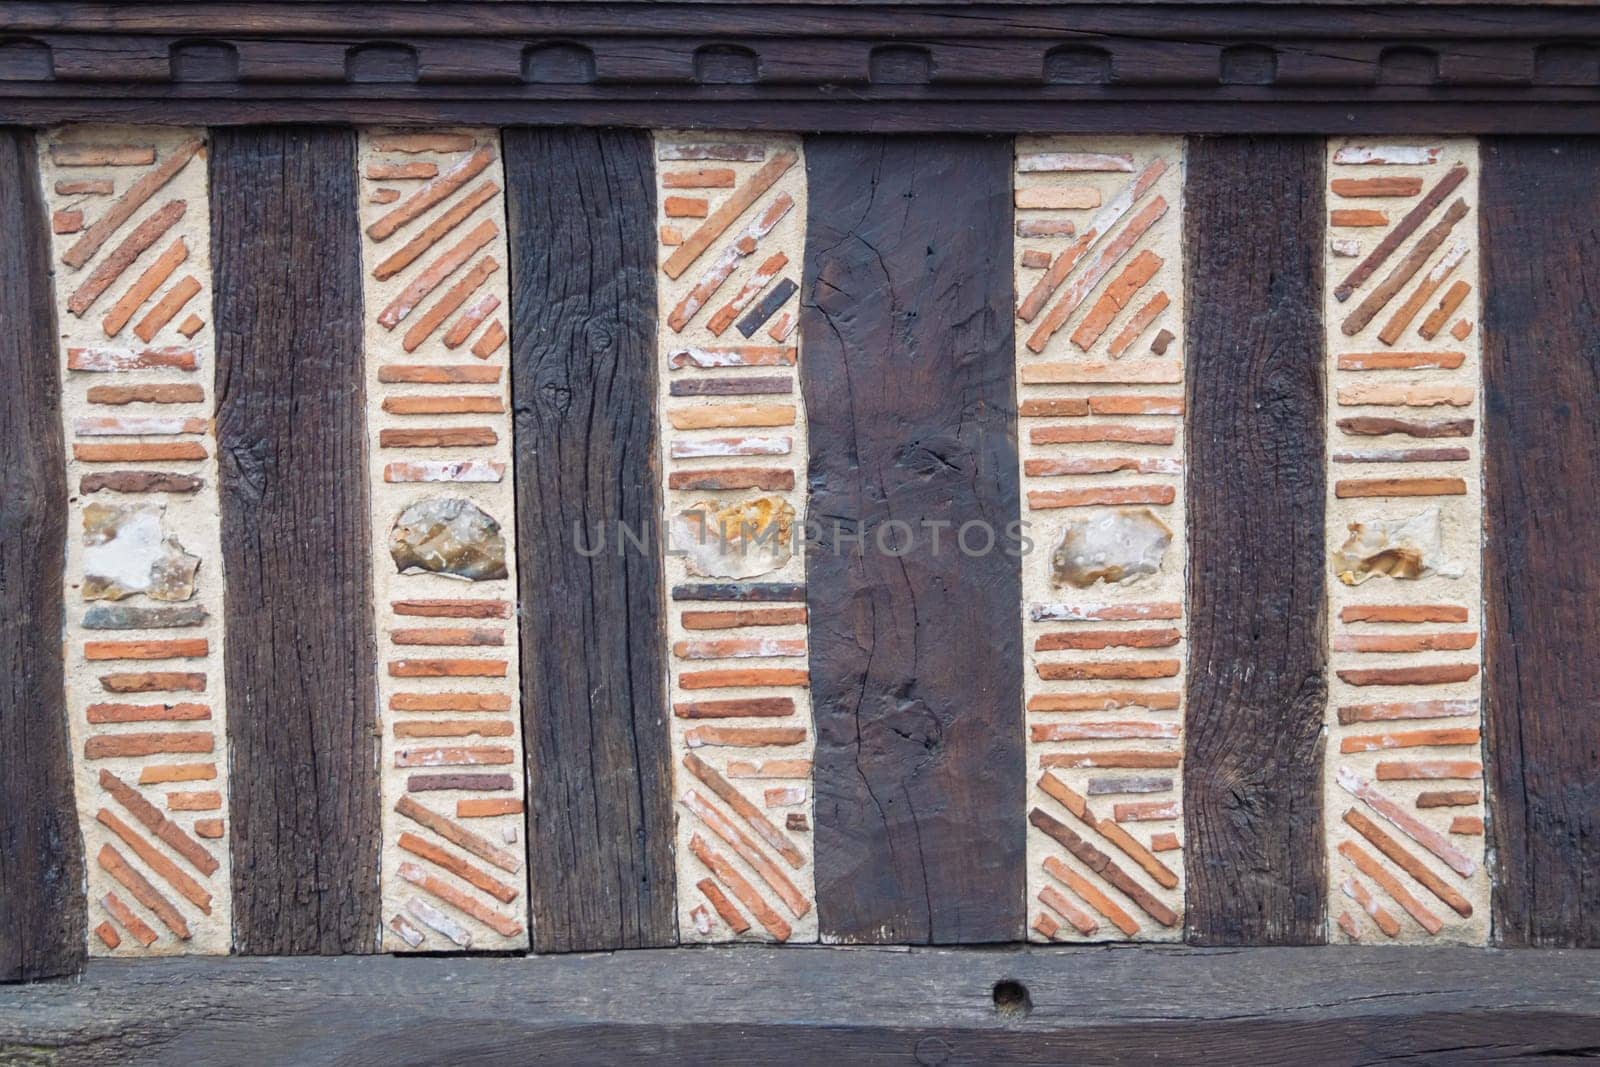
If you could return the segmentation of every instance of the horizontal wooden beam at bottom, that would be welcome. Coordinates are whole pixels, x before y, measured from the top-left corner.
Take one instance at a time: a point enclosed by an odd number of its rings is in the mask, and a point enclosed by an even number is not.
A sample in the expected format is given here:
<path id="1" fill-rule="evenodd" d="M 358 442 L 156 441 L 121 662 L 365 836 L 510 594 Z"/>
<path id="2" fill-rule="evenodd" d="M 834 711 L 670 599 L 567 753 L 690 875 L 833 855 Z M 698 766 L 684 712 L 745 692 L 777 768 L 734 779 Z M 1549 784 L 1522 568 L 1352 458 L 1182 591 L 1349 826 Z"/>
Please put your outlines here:
<path id="1" fill-rule="evenodd" d="M 0 105 L 10 122 L 42 126 L 78 122 L 225 126 L 292 123 L 325 124 L 601 126 L 730 129 L 779 132 L 1012 134 L 1020 130 L 1038 133 L 1217 134 L 1413 135 L 1430 137 L 1503 134 L 1600 135 L 1600 112 L 1589 89 L 1580 99 L 1546 98 L 1490 89 L 1450 100 L 1337 100 L 1195 99 L 1187 88 L 1138 100 L 1054 99 L 1011 93 L 983 100 L 895 99 L 860 102 L 791 100 L 776 94 L 761 101 L 729 100 L 709 94 L 676 100 L 645 97 L 583 100 L 507 99 L 484 96 L 471 89 L 411 100 L 297 90 L 281 98 L 207 97 L 178 93 L 148 95 L 129 85 L 99 91 L 102 96 L 21 95 L 0 81 Z"/>
<path id="2" fill-rule="evenodd" d="M 823 1055 L 937 1063 L 1021 1058 L 1081 1062 L 1118 1059 L 1229 1062 L 1276 1058 L 1292 1046 L 1297 1062 L 1335 1064 L 1407 1058 L 1450 1061 L 1572 1054 L 1600 1046 L 1600 1003 L 1591 992 L 1600 975 L 1600 953 L 1566 950 L 1511 952 L 1478 949 L 1085 947 L 1081 948 L 927 949 L 739 946 L 517 958 L 415 957 L 203 958 L 92 962 L 80 980 L 0 987 L 0 1063 L 44 1051 L 59 1063 L 157 1062 L 277 1064 L 471 1062 L 615 1062 L 627 1057 L 804 1062 Z"/>

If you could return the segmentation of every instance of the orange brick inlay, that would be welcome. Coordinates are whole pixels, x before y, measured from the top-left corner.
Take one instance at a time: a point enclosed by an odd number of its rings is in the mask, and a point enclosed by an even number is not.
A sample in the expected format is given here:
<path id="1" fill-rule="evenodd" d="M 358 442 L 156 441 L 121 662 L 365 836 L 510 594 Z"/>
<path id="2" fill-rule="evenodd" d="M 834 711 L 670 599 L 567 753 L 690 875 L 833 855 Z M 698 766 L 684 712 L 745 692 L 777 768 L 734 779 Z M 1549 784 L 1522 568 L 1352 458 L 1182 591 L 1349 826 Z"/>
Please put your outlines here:
<path id="1" fill-rule="evenodd" d="M 1182 936 L 1183 864 L 1157 855 L 1181 850 L 1182 699 L 1186 658 L 1183 432 L 1183 142 L 1173 138 L 1023 137 L 1016 142 L 1016 367 L 1023 502 L 1035 550 L 1023 558 L 1026 734 L 1030 788 L 1026 818 L 1031 939 L 1043 941 L 1174 940 Z"/>
<path id="2" fill-rule="evenodd" d="M 227 777 L 217 769 L 226 750 L 227 700 L 222 682 L 224 577 L 221 561 L 213 419 L 214 336 L 211 328 L 210 209 L 203 129 L 75 127 L 40 135 L 40 168 L 50 210 L 62 407 L 70 496 L 63 652 L 70 728 L 78 761 L 77 812 L 86 855 L 85 885 L 91 955 L 226 954 L 231 944 L 232 878 L 226 841 L 230 802 Z"/>
<path id="3" fill-rule="evenodd" d="M 805 172 L 800 139 L 665 133 L 657 135 L 660 413 L 665 523 L 674 552 L 667 560 L 670 591 L 668 669 L 678 829 L 676 847 L 679 932 L 684 941 L 813 941 L 817 936 L 810 840 L 812 723 L 808 675 L 804 553 L 794 541 L 805 511 L 805 420 L 799 398 L 799 286 L 805 249 Z M 759 592 L 768 586 L 787 590 L 776 604 Z M 782 811 L 766 803 L 773 790 L 781 790 Z"/>
<path id="4" fill-rule="evenodd" d="M 529 945 L 522 838 L 523 790 L 509 383 L 507 230 L 498 130 L 367 131 L 360 132 L 359 171 L 368 384 L 374 586 L 379 656 L 383 849 L 380 874 L 385 951 L 510 950 Z M 411 547 L 444 520 L 471 542 L 459 559 Z"/>
<path id="5" fill-rule="evenodd" d="M 1374 142 L 1336 139 L 1328 147 L 1329 225 L 1325 255 L 1329 474 L 1327 524 L 1330 658 L 1324 805 L 1329 875 L 1330 941 L 1485 943 L 1490 901 L 1482 841 L 1481 732 L 1481 359 L 1477 338 L 1444 330 L 1455 316 L 1478 317 L 1477 145 L 1469 140 Z"/>

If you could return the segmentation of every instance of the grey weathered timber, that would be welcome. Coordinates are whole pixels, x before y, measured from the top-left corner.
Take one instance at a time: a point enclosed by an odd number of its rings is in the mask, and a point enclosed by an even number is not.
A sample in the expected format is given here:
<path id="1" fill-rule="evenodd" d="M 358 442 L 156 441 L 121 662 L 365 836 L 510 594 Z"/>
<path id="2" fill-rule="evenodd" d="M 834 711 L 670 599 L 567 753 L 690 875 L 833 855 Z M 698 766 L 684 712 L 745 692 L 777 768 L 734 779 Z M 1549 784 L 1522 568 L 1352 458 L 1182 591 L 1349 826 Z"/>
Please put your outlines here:
<path id="1" fill-rule="evenodd" d="M 139 1065 L 144 1064 L 385 1067 L 414 1064 L 689 1062 L 708 1063 L 1109 1063 L 1456 1064 L 1591 1055 L 1600 1042 L 1600 953 L 1384 948 L 1216 950 L 1126 947 L 994 950 L 730 947 L 523 958 L 207 959 L 90 963 L 83 981 L 0 987 L 0 1062 Z M 994 986 L 1007 980 L 1021 983 L 1033 1007 L 998 1011 Z M 1001 993 L 1009 1004 L 1023 999 L 1014 987 Z"/>
<path id="2" fill-rule="evenodd" d="M 508 130 L 505 136 L 512 288 L 512 390 L 515 418 L 522 700 L 528 779 L 528 841 L 533 943 L 540 952 L 666 946 L 676 941 L 670 753 L 666 706 L 662 560 L 656 552 L 618 545 L 623 527 L 648 538 L 661 512 L 656 435 L 654 175 L 648 133 L 576 130 Z M 606 551 L 592 553 L 597 538 L 605 538 Z"/>
<path id="3" fill-rule="evenodd" d="M 1324 940 L 1325 859 L 1322 831 L 1322 738 L 1326 699 L 1324 390 L 1321 269 L 1323 141 L 1310 138 L 1198 138 L 1190 141 L 1186 175 L 1188 498 L 1190 629 L 1184 786 L 1187 917 L 1190 939 L 1201 944 L 1307 944 Z"/>
<path id="4" fill-rule="evenodd" d="M 0 582 L 0 982 L 62 975 L 77 970 L 86 952 L 82 849 L 72 789 L 72 764 L 63 686 L 63 576 L 67 530 L 67 493 L 47 221 L 40 191 L 34 136 L 20 129 L 0 128 L 0 383 Z"/>
<path id="5" fill-rule="evenodd" d="M 1496 941 L 1507 946 L 1600 946 L 1600 673 L 1600 493 L 1600 320 L 1596 314 L 1596 279 L 1600 277 L 1600 146 L 1594 140 L 1499 138 L 1486 142 L 1482 154 L 1484 419 L 1486 540 L 1484 548 L 1486 748 L 1494 851 L 1493 928 Z"/>
<path id="6" fill-rule="evenodd" d="M 360 257 L 357 228 L 355 134 L 349 130 L 267 127 L 215 133 L 211 151 L 211 206 L 217 352 L 217 423 L 226 627 L 225 677 L 228 700 L 235 944 L 244 954 L 370 953 L 379 931 L 376 655 L 371 600 Z"/>
<path id="7" fill-rule="evenodd" d="M 807 550 L 811 682 L 817 734 L 814 768 L 817 914 L 823 941 L 935 944 L 1017 940 L 1022 937 L 1025 849 L 1020 597 L 1019 500 L 1012 329 L 1010 141 L 1001 140 L 824 136 L 807 140 L 808 214 L 800 371 L 810 446 L 808 519 L 822 528 Z"/>

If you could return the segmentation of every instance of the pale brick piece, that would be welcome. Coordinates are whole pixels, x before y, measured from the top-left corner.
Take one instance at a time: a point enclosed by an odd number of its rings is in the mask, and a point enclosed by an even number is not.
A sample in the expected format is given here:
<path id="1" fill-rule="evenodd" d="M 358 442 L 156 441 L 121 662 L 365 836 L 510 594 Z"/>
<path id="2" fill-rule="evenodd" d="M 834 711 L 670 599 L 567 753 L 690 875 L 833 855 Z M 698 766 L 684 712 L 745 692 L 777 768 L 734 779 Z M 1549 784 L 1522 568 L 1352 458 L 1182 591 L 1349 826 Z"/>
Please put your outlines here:
<path id="1" fill-rule="evenodd" d="M 703 576 L 739 577 L 796 590 L 803 600 L 805 557 L 796 544 L 805 507 L 806 425 L 798 379 L 800 298 L 798 287 L 805 249 L 805 167 L 798 138 L 657 134 L 659 419 L 661 427 L 664 522 L 681 552 L 666 557 L 670 584 L 682 589 Z M 679 935 L 684 941 L 813 941 L 818 938 L 810 844 L 812 725 L 804 607 L 715 606 L 677 598 L 668 610 L 668 690 L 672 703 Z M 721 549 L 723 534 L 737 541 L 745 524 L 777 541 L 758 550 Z M 684 189 L 694 189 L 694 211 L 686 210 Z"/>
<path id="2" fill-rule="evenodd" d="M 1481 750 L 1482 618 L 1481 358 L 1477 339 L 1444 331 L 1451 316 L 1479 314 L 1478 146 L 1472 140 L 1437 138 L 1380 144 L 1336 139 L 1329 143 L 1326 169 L 1330 207 L 1341 197 L 1370 197 L 1374 207 L 1331 210 L 1324 305 L 1330 471 L 1327 479 L 1328 629 L 1329 664 L 1323 805 L 1329 876 L 1329 937 L 1337 926 L 1349 941 L 1486 943 L 1489 925 L 1489 884 L 1481 836 L 1457 832 L 1461 807 L 1483 805 Z M 1356 226 L 1365 227 L 1352 257 L 1339 254 Z"/>
<path id="3" fill-rule="evenodd" d="M 513 487 L 507 476 L 512 458 L 507 334 L 495 314 L 509 305 L 504 180 L 498 132 L 490 129 L 400 130 L 362 129 L 357 160 L 363 262 L 374 609 L 379 637 L 380 759 L 383 846 L 378 877 L 386 922 L 381 935 L 385 951 L 515 950 L 529 945 L 524 854 L 495 842 L 516 842 L 523 815 Z M 493 626 L 460 625 L 462 619 L 498 619 Z"/>
<path id="4" fill-rule="evenodd" d="M 203 130 L 194 129 L 75 127 L 40 137 L 41 179 L 54 216 L 52 253 L 69 483 L 78 490 L 69 500 L 63 648 L 69 724 L 75 752 L 79 827 L 89 861 L 85 879 L 92 955 L 226 954 L 231 942 L 232 873 L 228 847 L 229 783 L 214 761 L 227 748 L 223 594 L 213 423 L 212 367 L 210 224 Z M 171 323 L 180 306 L 196 321 L 182 332 Z M 109 463 L 128 463 L 140 469 L 105 470 Z"/>
<path id="5" fill-rule="evenodd" d="M 1186 669 L 1183 352 L 1183 142 L 1177 138 L 1075 137 L 1019 138 L 1015 184 L 1019 210 L 1014 264 L 1018 299 L 1015 352 L 1022 488 L 1035 551 L 1023 557 L 1024 694 L 1030 786 L 1025 809 L 1029 898 L 1043 907 L 1029 934 L 1036 941 L 1177 940 L 1182 937 L 1183 865 L 1156 855 L 1179 847 L 1174 831 L 1181 823 L 1184 673 Z"/>

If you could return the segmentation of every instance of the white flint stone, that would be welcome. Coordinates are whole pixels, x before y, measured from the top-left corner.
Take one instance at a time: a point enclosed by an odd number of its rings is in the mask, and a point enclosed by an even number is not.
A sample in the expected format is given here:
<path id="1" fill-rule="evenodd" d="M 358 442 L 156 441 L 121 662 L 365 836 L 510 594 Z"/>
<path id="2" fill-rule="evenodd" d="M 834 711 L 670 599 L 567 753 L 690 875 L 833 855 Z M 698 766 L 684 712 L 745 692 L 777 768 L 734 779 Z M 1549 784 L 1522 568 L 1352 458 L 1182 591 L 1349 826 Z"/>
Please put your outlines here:
<path id="1" fill-rule="evenodd" d="M 1147 508 L 1117 510 L 1067 524 L 1060 541 L 1051 558 L 1055 586 L 1068 585 L 1078 588 L 1088 588 L 1098 581 L 1113 584 L 1131 583 L 1160 570 L 1173 535 L 1171 530 Z"/>

